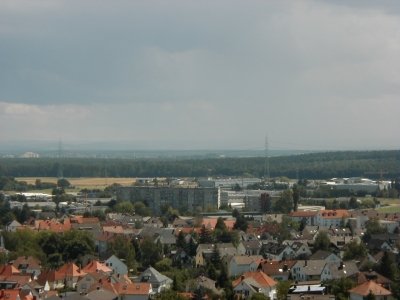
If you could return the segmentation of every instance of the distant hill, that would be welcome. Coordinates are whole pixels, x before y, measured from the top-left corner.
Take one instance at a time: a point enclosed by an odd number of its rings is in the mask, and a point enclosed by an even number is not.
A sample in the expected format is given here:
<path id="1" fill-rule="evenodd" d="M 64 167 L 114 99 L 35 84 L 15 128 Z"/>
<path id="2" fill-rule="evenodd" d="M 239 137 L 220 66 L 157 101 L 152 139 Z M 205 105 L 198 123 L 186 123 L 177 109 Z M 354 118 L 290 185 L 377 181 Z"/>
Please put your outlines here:
<path id="1" fill-rule="evenodd" d="M 64 177 L 156 177 L 193 177 L 216 176 L 253 176 L 262 177 L 264 173 L 265 157 L 236 157 L 221 156 L 208 158 L 167 157 L 139 158 L 38 158 L 31 159 L 13 158 L 0 158 L 0 176 L 29 177 L 56 177 L 61 168 Z M 372 178 L 380 178 L 381 174 L 388 180 L 400 176 L 400 150 L 384 151 L 341 151 L 318 153 L 310 153 L 285 156 L 278 156 L 270 157 L 269 161 L 271 177 L 285 176 L 291 178 L 312 179 L 325 179 L 335 177 L 351 177 L 362 176 Z"/>

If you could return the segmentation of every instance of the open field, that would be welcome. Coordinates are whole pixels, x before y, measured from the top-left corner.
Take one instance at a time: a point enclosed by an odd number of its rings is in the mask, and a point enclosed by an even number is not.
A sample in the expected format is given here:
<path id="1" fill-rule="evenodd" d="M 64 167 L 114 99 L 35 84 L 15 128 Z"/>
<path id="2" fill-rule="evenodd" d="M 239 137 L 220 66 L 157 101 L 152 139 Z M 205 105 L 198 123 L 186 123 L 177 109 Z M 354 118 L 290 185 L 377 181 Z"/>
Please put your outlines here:
<path id="1" fill-rule="evenodd" d="M 377 211 L 378 211 L 382 213 L 400 213 L 400 205 L 389 205 L 391 206 L 386 206 L 378 208 Z"/>
<path id="2" fill-rule="evenodd" d="M 117 183 L 126 186 L 132 185 L 135 181 L 135 178 L 118 178 L 109 177 L 105 178 L 65 178 L 70 182 L 72 186 L 79 189 L 86 188 L 103 188 L 114 183 Z M 58 179 L 55 177 L 20 177 L 15 179 L 19 181 L 24 181 L 30 184 L 35 184 L 36 179 L 40 179 L 43 182 L 47 182 L 56 183 Z"/>

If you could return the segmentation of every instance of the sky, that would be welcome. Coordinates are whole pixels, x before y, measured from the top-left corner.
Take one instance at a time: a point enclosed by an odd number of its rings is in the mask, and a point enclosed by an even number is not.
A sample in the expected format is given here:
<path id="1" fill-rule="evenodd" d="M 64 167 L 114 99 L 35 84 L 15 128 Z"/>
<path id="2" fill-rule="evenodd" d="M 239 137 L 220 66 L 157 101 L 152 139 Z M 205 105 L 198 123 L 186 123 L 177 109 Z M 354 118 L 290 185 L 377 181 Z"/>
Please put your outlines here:
<path id="1" fill-rule="evenodd" d="M 304 1 L 166 0 L 119 1 L 81 0 L 1 0 L 0 5 L 0 144 L 38 141 L 72 143 L 107 143 L 111 146 L 119 144 L 134 149 L 263 149 L 267 135 L 269 149 L 345 150 L 400 149 L 400 4 L 397 0 L 389 1 Z"/>

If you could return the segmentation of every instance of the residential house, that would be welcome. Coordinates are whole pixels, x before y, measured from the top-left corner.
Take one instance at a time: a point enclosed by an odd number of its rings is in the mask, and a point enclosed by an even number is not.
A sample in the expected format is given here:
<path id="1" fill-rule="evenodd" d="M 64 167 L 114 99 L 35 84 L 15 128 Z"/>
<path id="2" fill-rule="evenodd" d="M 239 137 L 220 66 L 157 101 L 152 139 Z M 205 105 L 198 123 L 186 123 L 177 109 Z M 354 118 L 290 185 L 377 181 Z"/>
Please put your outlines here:
<path id="1" fill-rule="evenodd" d="M 142 272 L 139 277 L 139 281 L 142 282 L 146 282 L 151 283 L 152 288 L 154 293 L 159 293 L 162 291 L 170 288 L 173 282 L 173 280 L 166 276 L 160 273 L 155 269 L 153 267 L 149 267 L 149 268 Z"/>
<path id="2" fill-rule="evenodd" d="M 84 296 L 84 299 L 95 300 L 118 300 L 118 294 L 114 291 L 108 289 L 100 288 L 91 291 Z"/>
<path id="3" fill-rule="evenodd" d="M 65 287 L 65 275 L 61 273 L 56 270 L 42 270 L 37 280 L 40 285 L 44 286 L 44 290 L 47 291 L 59 289 L 61 289 Z"/>
<path id="4" fill-rule="evenodd" d="M 351 278 L 359 285 L 368 281 L 374 281 L 385 288 L 389 290 L 391 290 L 392 281 L 386 277 L 374 271 L 370 270 L 370 271 L 359 272 L 352 276 Z"/>
<path id="5" fill-rule="evenodd" d="M 252 271 L 256 271 L 259 265 L 263 259 L 263 257 L 259 255 L 250 256 L 244 255 L 235 255 L 233 256 L 228 256 L 227 264 L 228 276 L 231 277 L 236 277 L 246 272 Z"/>
<path id="6" fill-rule="evenodd" d="M 291 272 L 292 279 L 298 281 L 313 281 L 315 280 L 320 281 L 321 279 L 321 275 L 326 263 L 324 260 L 298 260 L 294 266 L 292 267 Z"/>
<path id="7" fill-rule="evenodd" d="M 295 257 L 295 251 L 288 245 L 279 244 L 274 242 L 270 242 L 262 245 L 261 252 L 261 253 L 265 259 L 276 260 L 278 261 L 287 259 L 291 259 Z"/>
<path id="8" fill-rule="evenodd" d="M 312 226 L 316 225 L 318 212 L 317 210 L 297 210 L 297 211 L 290 212 L 288 216 L 292 219 L 290 220 L 307 225 Z"/>
<path id="9" fill-rule="evenodd" d="M 293 249 L 294 253 L 294 257 L 300 259 L 304 259 L 309 257 L 312 253 L 307 243 L 305 242 L 298 241 L 294 240 L 288 240 L 284 242 L 283 243 L 283 244 L 288 245 Z"/>
<path id="10" fill-rule="evenodd" d="M 105 265 L 111 269 L 112 269 L 113 274 L 127 275 L 128 273 L 128 268 L 126 264 L 117 257 L 114 255 L 110 256 L 105 262 Z"/>
<path id="11" fill-rule="evenodd" d="M 348 210 L 343 209 L 339 209 L 337 210 L 321 210 L 318 212 L 316 222 L 317 220 L 317 225 L 332 228 L 336 227 L 340 227 L 342 224 L 346 224 L 347 219 L 350 217 Z"/>
<path id="12" fill-rule="evenodd" d="M 87 274 L 81 270 L 78 266 L 71 262 L 65 264 L 59 268 L 57 272 L 61 274 L 61 275 L 64 279 L 65 285 L 70 288 L 75 288 L 77 281 L 78 283 L 79 278 L 80 278 Z"/>
<path id="13" fill-rule="evenodd" d="M 212 291 L 213 294 L 218 295 L 222 295 L 223 291 L 223 290 L 217 288 L 216 285 L 217 285 L 216 281 L 213 280 L 205 276 L 201 275 L 194 280 L 194 288 L 195 290 L 201 288 L 205 289 L 203 290 L 208 290 Z"/>
<path id="14" fill-rule="evenodd" d="M 196 255 L 195 259 L 196 265 L 197 267 L 206 265 L 206 260 L 207 260 L 211 257 L 212 253 L 217 249 L 219 253 L 221 259 L 225 257 L 225 256 L 244 255 L 245 253 L 245 249 L 242 243 L 239 243 L 238 247 L 236 247 L 231 243 L 217 243 L 215 244 L 199 244 L 196 251 Z"/>
<path id="15" fill-rule="evenodd" d="M 329 251 L 321 250 L 319 250 L 313 254 L 309 257 L 309 260 L 323 260 L 328 263 L 333 263 L 340 264 L 341 259 L 335 254 Z"/>
<path id="16" fill-rule="evenodd" d="M 118 300 L 148 300 L 149 298 L 153 293 L 152 284 L 148 282 L 138 282 L 134 283 L 118 283 L 114 284 L 115 290 L 117 291 L 118 295 Z"/>
<path id="17" fill-rule="evenodd" d="M 260 255 L 260 253 L 262 245 L 261 241 L 260 241 L 257 239 L 251 239 L 253 240 L 242 241 L 242 243 L 244 247 L 246 252 L 245 254 L 248 255 Z"/>
<path id="18" fill-rule="evenodd" d="M 291 269 L 295 265 L 297 261 L 293 260 L 279 261 L 267 260 L 265 260 L 260 263 L 259 268 L 260 269 L 266 274 L 272 278 L 278 281 L 285 281 L 289 279 Z"/>
<path id="19" fill-rule="evenodd" d="M 31 256 L 19 256 L 21 257 L 17 257 L 13 262 L 12 260 L 12 265 L 18 269 L 21 273 L 22 274 L 31 274 L 35 276 L 39 275 L 41 271 L 41 262 L 37 259 Z"/>
<path id="20" fill-rule="evenodd" d="M 32 296 L 28 296 L 21 298 L 19 289 L 2 289 L 0 292 L 0 300 L 33 300 L 33 298 Z"/>
<path id="21" fill-rule="evenodd" d="M 242 275 L 237 279 L 232 282 L 233 290 L 236 296 L 241 298 L 239 299 L 250 299 L 254 293 L 262 293 L 267 297 L 272 300 L 276 299 L 276 288 L 277 282 L 273 279 L 264 273 L 260 270 L 253 272 L 247 272 Z"/>
<path id="22" fill-rule="evenodd" d="M 342 262 L 342 260 L 339 265 L 335 263 L 327 263 L 324 267 L 321 274 L 321 281 L 336 279 L 345 278 L 353 276 L 359 272 L 359 270 L 355 262 L 351 261 Z"/>
<path id="23" fill-rule="evenodd" d="M 350 300 L 363 300 L 371 293 L 374 297 L 374 299 L 379 300 L 387 300 L 394 299 L 393 296 L 391 292 L 380 285 L 373 281 L 367 281 L 349 290 L 350 298 Z"/>
<path id="24" fill-rule="evenodd" d="M 111 274 L 113 271 L 112 269 L 105 264 L 100 262 L 96 260 L 91 260 L 82 270 L 83 272 L 91 274 L 92 273 L 97 273 L 101 271 L 102 272 L 107 274 Z"/>
<path id="25" fill-rule="evenodd" d="M 23 228 L 22 223 L 21 225 L 18 221 L 15 220 L 11 221 L 8 225 L 7 223 L 5 230 L 6 228 L 6 231 L 10 232 L 14 232 L 18 230 L 19 228 Z"/>

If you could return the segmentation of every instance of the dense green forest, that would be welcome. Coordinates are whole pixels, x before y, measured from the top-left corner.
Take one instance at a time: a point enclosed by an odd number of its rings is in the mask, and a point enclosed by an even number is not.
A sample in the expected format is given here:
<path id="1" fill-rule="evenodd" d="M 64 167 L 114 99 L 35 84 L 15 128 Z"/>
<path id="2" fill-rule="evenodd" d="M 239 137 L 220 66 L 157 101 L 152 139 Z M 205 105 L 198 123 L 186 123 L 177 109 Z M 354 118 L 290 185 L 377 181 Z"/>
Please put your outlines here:
<path id="1" fill-rule="evenodd" d="M 66 177 L 183 177 L 222 176 L 252 176 L 263 177 L 265 168 L 265 158 L 260 157 L 252 158 L 224 158 L 202 159 L 102 159 L 78 158 L 39 158 L 35 159 L 7 158 L 0 159 L 0 176 L 27 177 L 54 177 L 62 175 Z M 388 179 L 400 177 L 400 150 L 392 150 L 390 151 L 351 151 L 316 153 L 289 156 L 273 157 L 269 158 L 270 176 L 275 177 L 285 176 L 291 178 L 321 179 L 335 177 L 352 177 L 363 176 L 373 178 L 383 177 Z"/>

